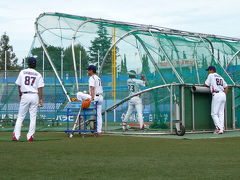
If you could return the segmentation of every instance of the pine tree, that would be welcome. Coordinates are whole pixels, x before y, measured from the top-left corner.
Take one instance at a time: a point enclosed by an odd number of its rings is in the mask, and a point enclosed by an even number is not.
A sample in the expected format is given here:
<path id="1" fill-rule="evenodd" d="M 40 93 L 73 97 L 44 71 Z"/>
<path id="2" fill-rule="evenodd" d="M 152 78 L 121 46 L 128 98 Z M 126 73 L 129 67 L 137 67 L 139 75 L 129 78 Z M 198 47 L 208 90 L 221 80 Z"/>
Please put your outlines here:
<path id="1" fill-rule="evenodd" d="M 143 73 L 147 75 L 151 73 L 150 70 L 149 63 L 147 55 L 143 55 L 142 60 L 142 73 Z"/>
<path id="2" fill-rule="evenodd" d="M 121 61 L 121 72 L 122 74 L 126 74 L 127 70 L 126 57 L 125 53 L 124 55 L 124 59 L 122 60 Z"/>
<path id="3" fill-rule="evenodd" d="M 77 71 L 79 71 L 80 55 L 80 51 L 81 53 L 81 65 L 82 75 L 85 74 L 86 74 L 86 70 L 89 64 L 89 57 L 86 51 L 83 46 L 79 45 L 75 45 L 74 49 L 75 53 L 75 57 L 76 61 Z M 73 63 L 72 50 L 72 46 L 69 46 L 69 47 L 65 49 L 64 54 L 63 63 L 64 61 L 64 66 L 63 70 L 65 71 L 69 71 L 73 72 Z"/>
<path id="4" fill-rule="evenodd" d="M 100 61 L 99 65 L 101 65 L 104 57 L 106 53 L 111 46 L 111 37 L 110 39 L 107 35 L 107 30 L 101 23 L 98 27 L 98 32 L 97 30 L 98 37 L 96 37 L 92 42 L 91 40 L 92 45 L 90 48 L 90 55 L 89 59 L 91 64 L 93 64 L 97 65 L 98 61 L 98 51 L 99 53 L 99 61 Z M 103 74 L 111 72 L 111 68 L 112 64 L 111 63 L 111 52 L 110 52 L 107 57 L 107 58 L 103 67 Z"/>
<path id="5" fill-rule="evenodd" d="M 67 47 L 65 50 L 62 48 L 61 47 L 47 46 L 47 50 L 55 67 L 59 73 L 61 70 L 61 51 L 63 51 L 63 56 L 64 54 L 63 61 L 63 71 L 67 71 L 72 73 L 71 75 L 75 74 L 74 73 L 73 70 L 73 63 L 72 50 L 72 46 Z M 85 49 L 80 45 L 75 45 L 74 50 L 75 50 L 75 54 L 77 70 L 79 70 L 79 66 L 80 52 L 81 50 L 81 60 L 82 64 L 81 69 L 84 70 L 87 68 L 88 64 L 88 60 L 89 58 Z M 37 65 L 36 69 L 41 71 L 43 63 L 42 64 L 43 58 L 43 50 L 40 46 L 40 48 L 35 48 L 31 50 L 31 54 L 37 56 Z M 45 54 L 45 60 L 44 69 L 50 71 L 48 70 L 52 70 L 52 68 Z"/>
<path id="6" fill-rule="evenodd" d="M 0 70 L 4 70 L 5 68 L 5 52 L 8 52 L 6 53 L 7 57 L 7 70 L 13 70 L 20 69 L 20 65 L 19 67 L 17 63 L 18 60 L 14 52 L 13 53 L 13 48 L 10 44 L 9 46 L 9 40 L 10 42 L 9 36 L 5 33 L 1 36 L 0 45 Z"/>

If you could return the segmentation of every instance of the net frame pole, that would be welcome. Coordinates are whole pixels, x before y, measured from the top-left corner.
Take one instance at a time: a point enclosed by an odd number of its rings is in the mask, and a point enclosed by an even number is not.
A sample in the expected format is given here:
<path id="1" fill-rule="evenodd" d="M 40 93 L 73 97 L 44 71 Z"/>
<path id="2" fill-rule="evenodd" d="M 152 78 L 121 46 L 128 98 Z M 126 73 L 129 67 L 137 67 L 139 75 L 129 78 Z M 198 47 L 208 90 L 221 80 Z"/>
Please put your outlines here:
<path id="1" fill-rule="evenodd" d="M 170 130 L 172 134 L 173 132 L 173 87 L 171 83 L 170 88 Z"/>
<path id="2" fill-rule="evenodd" d="M 117 40 L 115 42 L 108 50 L 105 55 L 102 62 L 100 70 L 98 73 L 99 77 L 100 76 L 103 68 L 103 66 L 105 62 L 108 55 L 114 46 L 116 46 L 117 43 L 121 40 L 129 35 L 134 32 L 148 32 L 148 29 L 135 29 L 137 30 L 133 30 L 128 32 L 123 35 Z M 167 83 L 164 77 L 163 77 L 156 64 L 154 61 L 153 57 L 151 56 L 149 52 L 145 46 L 141 41 L 141 40 L 138 36 L 133 34 L 133 35 L 140 43 L 144 49 L 153 65 L 165 84 L 167 84 Z M 168 89 L 170 92 L 169 86 Z"/>
<path id="3" fill-rule="evenodd" d="M 235 87 L 232 87 L 232 126 L 234 131 L 236 128 L 236 120 L 235 117 L 236 119 L 235 114 L 236 116 L 235 109 L 235 104 L 236 106 L 235 101 Z"/>
<path id="4" fill-rule="evenodd" d="M 149 58 L 155 69 L 161 78 L 163 80 L 164 84 L 168 84 L 167 83 L 165 79 L 157 66 L 157 65 L 154 60 L 154 59 L 150 53 L 147 48 L 142 41 L 141 38 L 140 38 L 136 35 L 134 35 L 137 40 L 139 41 L 143 48 Z M 170 89 L 168 86 L 167 88 L 170 93 Z"/>
<path id="5" fill-rule="evenodd" d="M 182 79 L 173 65 L 167 54 L 162 47 L 160 42 L 156 40 L 156 37 L 154 37 L 151 30 L 149 28 L 149 32 L 152 37 L 153 38 L 156 43 L 157 41 L 157 45 L 158 43 L 161 50 L 166 57 L 166 58 L 168 61 L 168 62 L 172 68 L 173 71 L 177 77 L 180 83 L 184 84 L 184 80 Z"/>
<path id="6" fill-rule="evenodd" d="M 204 40 L 205 39 L 207 38 L 205 38 L 203 39 L 200 34 L 199 36 L 200 38 L 203 42 L 205 46 L 209 51 L 212 55 L 214 60 L 216 61 L 214 62 L 217 62 L 220 66 L 224 72 L 231 81 L 234 86 L 236 85 L 232 78 L 230 76 L 221 64 L 221 62 L 215 57 L 214 53 L 210 51 L 210 50 L 206 44 Z M 208 41 L 212 46 L 212 44 L 208 39 Z"/>
<path id="7" fill-rule="evenodd" d="M 75 42 L 77 33 L 82 26 L 87 23 L 90 22 L 95 21 L 93 20 L 87 20 L 85 21 L 80 24 L 79 25 L 75 31 L 72 38 L 72 54 L 73 60 L 74 70 L 76 85 L 77 91 L 79 90 L 79 86 L 78 79 L 77 70 L 76 63 L 75 50 L 74 45 L 75 47 Z"/>
<path id="8" fill-rule="evenodd" d="M 74 46 L 76 37 L 74 36 L 73 35 L 72 42 L 72 54 L 73 60 L 74 72 L 75 76 L 76 86 L 77 92 L 79 89 L 78 78 L 77 71 L 76 62 L 75 51 L 75 47 Z"/>
<path id="9" fill-rule="evenodd" d="M 44 50 L 48 60 L 58 80 L 69 102 L 71 102 L 71 100 L 67 92 L 65 87 L 64 86 L 62 81 L 58 74 L 56 69 L 49 54 L 42 38 L 38 29 L 38 25 L 39 24 L 35 23 L 35 31 L 39 40 L 40 43 Z"/>
<path id="10" fill-rule="evenodd" d="M 240 53 L 240 50 L 238 50 L 233 56 L 229 62 L 226 67 L 226 71 L 227 69 L 236 56 Z"/>
<path id="11" fill-rule="evenodd" d="M 82 68 L 81 70 L 82 62 L 82 51 L 80 49 L 79 56 L 79 74 L 80 80 L 82 77 Z"/>
<path id="12" fill-rule="evenodd" d="M 105 55 L 101 64 L 100 71 L 99 69 L 98 75 L 100 76 L 103 68 L 103 64 L 104 65 L 108 55 L 114 46 L 116 46 L 117 43 L 121 41 L 119 40 L 121 40 L 129 35 L 134 32 L 140 31 L 144 31 L 144 32 L 148 30 L 142 29 L 134 29 L 136 30 L 129 31 L 127 32 L 118 39 L 114 42 L 116 43 L 113 43 L 106 53 L 105 54 Z"/>
<path id="13" fill-rule="evenodd" d="M 200 84 L 200 82 L 199 71 L 198 73 L 199 70 L 197 62 L 197 55 L 196 57 L 195 52 L 197 52 L 197 50 L 196 50 L 198 46 L 198 43 L 197 43 L 194 48 L 193 54 L 194 52 L 194 58 L 193 56 L 194 59 L 196 72 L 197 76 L 198 84 Z"/>

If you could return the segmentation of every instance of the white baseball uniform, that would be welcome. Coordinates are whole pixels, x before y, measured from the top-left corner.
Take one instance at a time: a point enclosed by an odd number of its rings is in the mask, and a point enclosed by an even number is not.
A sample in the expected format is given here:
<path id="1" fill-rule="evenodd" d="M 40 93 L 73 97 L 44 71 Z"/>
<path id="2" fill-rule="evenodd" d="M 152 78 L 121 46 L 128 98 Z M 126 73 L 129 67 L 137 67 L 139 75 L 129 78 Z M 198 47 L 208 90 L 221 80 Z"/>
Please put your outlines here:
<path id="1" fill-rule="evenodd" d="M 219 129 L 222 133 L 224 129 L 224 110 L 226 99 L 226 93 L 225 95 L 224 90 L 227 86 L 227 84 L 225 81 L 219 74 L 215 73 L 212 73 L 208 75 L 208 77 L 205 82 L 206 85 L 209 86 L 212 93 L 212 94 L 211 115 L 215 125 L 216 129 Z"/>
<path id="2" fill-rule="evenodd" d="M 78 92 L 77 94 L 77 98 L 79 101 L 83 101 L 89 99 L 91 99 L 91 96 L 88 94 L 82 92 Z"/>
<path id="3" fill-rule="evenodd" d="M 14 130 L 14 134 L 17 140 L 18 138 L 19 140 L 21 133 L 21 128 L 23 120 L 24 120 L 27 113 L 29 110 L 30 116 L 30 121 L 29 130 L 27 134 L 27 139 L 28 139 L 35 134 L 36 124 L 37 109 L 39 104 L 38 88 L 44 87 L 44 82 L 42 77 L 40 73 L 35 70 L 31 68 L 29 68 L 21 71 L 15 83 L 19 86 L 20 86 L 20 90 L 22 93 L 19 109 L 18 116 L 15 126 Z"/>
<path id="4" fill-rule="evenodd" d="M 143 128 L 144 122 L 143 122 L 142 105 L 142 98 L 141 100 L 140 96 L 135 96 L 129 100 L 128 109 L 123 121 L 123 125 L 124 123 L 126 124 L 129 118 L 135 107 L 137 112 L 139 124 L 140 124 L 140 129 Z M 132 79 L 128 79 L 127 82 L 129 93 L 130 96 L 140 91 L 141 90 L 140 87 L 143 86 L 143 87 L 145 86 L 145 82 L 142 80 L 134 78 L 130 78 Z"/>
<path id="5" fill-rule="evenodd" d="M 94 74 L 95 75 L 90 76 L 89 81 L 89 92 L 91 92 L 90 86 L 91 87 L 95 87 L 95 94 L 94 101 L 98 103 L 97 106 L 97 132 L 100 133 L 102 132 L 102 112 L 103 96 L 103 90 L 101 80 L 98 76 Z"/>

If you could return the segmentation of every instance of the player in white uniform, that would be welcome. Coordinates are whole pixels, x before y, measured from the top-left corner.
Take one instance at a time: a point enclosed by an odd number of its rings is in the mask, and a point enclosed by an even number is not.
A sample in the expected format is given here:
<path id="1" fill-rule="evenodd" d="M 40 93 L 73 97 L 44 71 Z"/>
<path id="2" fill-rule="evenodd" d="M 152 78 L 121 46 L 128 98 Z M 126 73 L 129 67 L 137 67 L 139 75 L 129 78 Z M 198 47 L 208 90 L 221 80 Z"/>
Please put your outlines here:
<path id="1" fill-rule="evenodd" d="M 24 120 L 27 113 L 29 110 L 30 116 L 30 121 L 29 130 L 27 134 L 27 140 L 29 141 L 33 141 L 36 127 L 36 122 L 37 110 L 38 106 L 42 106 L 43 105 L 42 98 L 42 89 L 44 86 L 44 82 L 42 77 L 40 73 L 35 70 L 36 66 L 36 60 L 33 56 L 28 59 L 28 64 L 29 68 L 21 71 L 15 83 L 18 85 L 19 93 L 20 99 L 21 97 L 18 115 L 15 126 L 12 139 L 15 141 L 19 140 L 21 133 L 21 129 L 23 120 Z"/>
<path id="2" fill-rule="evenodd" d="M 96 74 L 96 66 L 92 65 L 90 65 L 87 69 L 89 77 L 90 75 L 89 82 L 89 91 L 91 98 L 91 100 L 97 102 L 97 130 L 98 136 L 102 136 L 102 113 L 103 95 L 103 90 L 101 80 Z"/>
<path id="3" fill-rule="evenodd" d="M 225 81 L 220 75 L 216 73 L 216 68 L 213 66 L 209 66 L 207 70 L 209 74 L 205 82 L 204 86 L 209 86 L 212 94 L 211 114 L 211 115 L 215 125 L 216 129 L 214 133 L 217 134 L 223 134 L 224 130 L 224 110 L 226 99 L 226 95 L 228 91 L 228 87 L 226 82 Z"/>
<path id="4" fill-rule="evenodd" d="M 130 116 L 134 109 L 135 108 L 136 108 L 138 119 L 140 127 L 140 129 L 144 130 L 144 124 L 142 110 L 142 100 L 140 97 L 140 95 L 136 96 L 135 96 L 129 100 L 128 109 L 126 114 L 123 120 L 122 125 L 123 131 L 127 130 L 127 122 Z M 144 76 L 141 77 L 141 81 L 140 79 L 136 79 L 136 72 L 133 70 L 132 69 L 129 73 L 129 78 L 127 81 L 128 88 L 129 92 L 129 96 L 130 96 L 140 91 L 140 87 L 143 87 L 147 85 L 146 80 Z"/>

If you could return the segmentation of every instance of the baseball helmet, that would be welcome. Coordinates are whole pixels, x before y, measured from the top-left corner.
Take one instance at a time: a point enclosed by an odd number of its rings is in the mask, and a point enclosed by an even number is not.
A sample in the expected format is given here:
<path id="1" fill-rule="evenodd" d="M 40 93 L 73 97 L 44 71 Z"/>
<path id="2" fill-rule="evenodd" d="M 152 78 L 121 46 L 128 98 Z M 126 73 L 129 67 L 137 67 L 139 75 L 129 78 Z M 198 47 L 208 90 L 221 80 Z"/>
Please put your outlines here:
<path id="1" fill-rule="evenodd" d="M 136 71 L 132 70 L 130 70 L 129 73 L 129 77 L 132 78 L 136 78 Z"/>
<path id="2" fill-rule="evenodd" d="M 36 58 L 33 57 L 29 57 L 28 60 L 28 66 L 31 68 L 36 68 Z"/>

